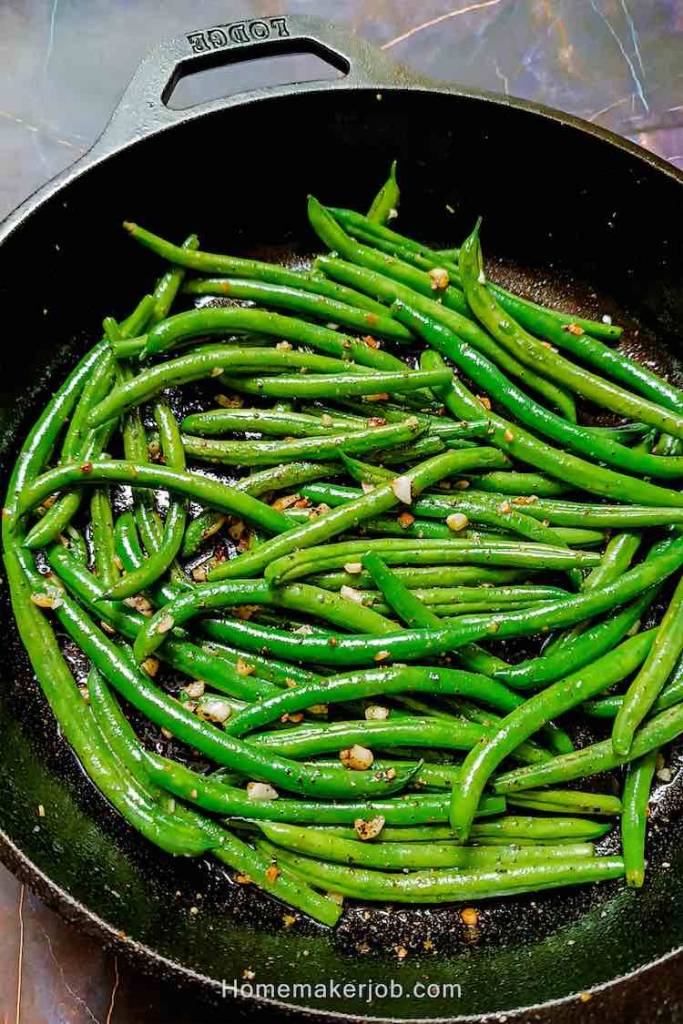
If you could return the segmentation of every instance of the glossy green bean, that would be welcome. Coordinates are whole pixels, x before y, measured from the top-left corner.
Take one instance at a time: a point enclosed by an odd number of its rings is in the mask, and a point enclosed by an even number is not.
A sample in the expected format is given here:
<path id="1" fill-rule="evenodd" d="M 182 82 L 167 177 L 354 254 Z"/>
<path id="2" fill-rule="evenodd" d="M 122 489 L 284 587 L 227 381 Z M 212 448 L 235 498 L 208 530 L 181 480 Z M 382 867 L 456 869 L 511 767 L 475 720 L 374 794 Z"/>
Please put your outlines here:
<path id="1" fill-rule="evenodd" d="M 526 701 L 506 717 L 495 735 L 482 743 L 467 756 L 453 792 L 450 819 L 451 826 L 459 837 L 466 840 L 472 823 L 472 807 L 476 807 L 480 795 L 496 768 L 512 749 L 533 734 L 549 720 L 560 715 L 626 677 L 641 665 L 649 650 L 654 637 L 650 632 L 641 634 L 626 641 L 615 650 L 584 669 L 561 680 Z"/>
<path id="2" fill-rule="evenodd" d="M 609 831 L 610 826 L 579 818 L 536 816 L 532 817 L 504 816 L 475 823 L 472 828 L 471 839 L 480 846 L 498 844 L 518 846 L 522 844 L 570 844 L 600 839 Z M 379 839 L 382 843 L 397 842 L 456 842 L 451 826 L 420 824 L 405 826 L 388 824 L 380 833 Z M 358 836 L 354 831 L 332 825 L 324 827 L 326 831 L 350 839 Z"/>
<path id="3" fill-rule="evenodd" d="M 231 369 L 241 373 L 255 372 L 261 369 L 272 371 L 303 369 L 322 374 L 347 374 L 350 364 L 343 360 L 292 349 L 279 349 L 275 347 L 261 347 L 247 348 L 231 345 L 208 344 L 148 368 L 120 383 L 89 412 L 86 422 L 92 427 L 99 425 L 148 400 L 166 388 L 181 385 L 206 378 L 218 377 Z M 374 379 L 372 369 L 353 365 L 354 373 Z"/>
<path id="4" fill-rule="evenodd" d="M 392 573 L 397 577 L 410 589 L 424 587 L 448 586 L 459 587 L 502 585 L 513 584 L 529 575 L 523 570 L 485 568 L 478 566 L 442 566 L 413 567 L 405 568 L 398 566 L 392 566 Z M 309 582 L 329 590 L 339 590 L 343 585 L 372 590 L 374 582 L 369 574 L 361 571 L 361 562 L 347 563 L 354 571 L 342 572 L 327 572 L 312 576 Z"/>
<path id="5" fill-rule="evenodd" d="M 471 522 L 495 527 L 506 532 L 517 534 L 540 543 L 557 544 L 557 536 L 546 526 L 527 515 L 508 501 L 499 501 L 486 494 L 477 495 L 467 491 L 460 491 L 455 497 L 423 496 L 412 504 L 411 511 L 414 515 L 445 520 L 455 512 L 462 513 Z M 338 504 L 358 498 L 359 493 L 356 489 L 334 484 L 310 484 L 301 491 L 308 498 L 330 504 Z"/>
<path id="6" fill-rule="evenodd" d="M 616 816 L 622 813 L 622 802 L 620 798 L 609 794 L 563 789 L 553 790 L 545 788 L 537 791 L 533 790 L 511 795 L 508 799 L 509 805 L 523 809 L 538 810 L 553 814 L 564 813 L 585 815 Z"/>
<path id="7" fill-rule="evenodd" d="M 155 325 L 168 317 L 173 304 L 185 279 L 185 271 L 183 267 L 175 266 L 166 271 L 157 282 L 154 292 L 154 306 L 149 321 L 153 325 Z M 189 251 L 196 251 L 199 247 L 199 240 L 196 234 L 190 234 L 183 243 L 182 248 Z"/>
<path id="8" fill-rule="evenodd" d="M 618 754 L 626 754 L 631 746 L 636 730 L 648 713 L 667 681 L 683 650 L 683 580 L 679 580 L 670 602 L 656 632 L 655 638 L 648 656 L 634 680 L 629 685 L 613 726 L 612 739 L 615 750 Z"/>
<path id="9" fill-rule="evenodd" d="M 120 574 L 114 541 L 114 529 L 112 509 L 108 493 L 104 489 L 98 488 L 93 493 L 91 499 L 91 515 L 92 541 L 96 573 L 105 590 L 113 586 L 119 578 Z"/>
<path id="10" fill-rule="evenodd" d="M 284 824 L 259 822 L 259 830 L 276 846 L 324 860 L 351 865 L 399 871 L 426 868 L 456 867 L 465 871 L 483 867 L 502 868 L 518 863 L 530 863 L 568 856 L 589 857 L 594 855 L 594 847 L 590 844 L 574 844 L 570 849 L 566 846 L 524 847 L 463 847 L 453 843 L 433 844 L 415 843 L 393 844 L 361 842 L 336 836 L 327 831 Z"/>
<path id="11" fill-rule="evenodd" d="M 629 764 L 624 785 L 621 827 L 623 854 L 626 871 L 626 882 L 629 887 L 641 888 L 644 883 L 645 873 L 645 848 L 650 794 L 657 763 L 658 750 L 654 749 L 638 760 Z"/>
<path id="12" fill-rule="evenodd" d="M 246 466 L 264 466 L 314 457 L 318 460 L 337 459 L 341 450 L 358 453 L 370 452 L 407 443 L 419 435 L 423 430 L 417 418 L 407 417 L 402 424 L 393 424 L 293 440 L 228 440 L 200 437 L 187 434 L 182 434 L 182 445 L 188 456 L 201 461 L 225 465 Z"/>
<path id="13" fill-rule="evenodd" d="M 257 848 L 272 856 L 310 884 L 364 900 L 390 900 L 398 902 L 436 903 L 501 897 L 573 884 L 582 884 L 618 878 L 624 874 L 624 863 L 620 857 L 574 857 L 551 859 L 546 863 L 517 863 L 500 869 L 482 868 L 465 871 L 458 869 L 437 869 L 395 874 L 325 862 L 283 851 L 278 847 L 266 842 L 257 842 Z"/>
<path id="14" fill-rule="evenodd" d="M 85 484 L 119 483 L 138 488 L 162 488 L 178 494 L 196 499 L 203 503 L 253 522 L 271 532 L 286 532 L 290 526 L 286 516 L 241 490 L 201 475 L 149 464 L 136 464 L 112 459 L 70 464 L 47 471 L 20 494 L 20 514 L 24 513 L 42 501 L 52 493 L 66 487 Z M 28 546 L 35 546 L 29 541 Z"/>
<path id="15" fill-rule="evenodd" d="M 188 250 L 181 246 L 177 246 L 137 225 L 127 221 L 123 226 L 135 240 L 171 263 L 205 274 L 225 274 L 303 288 L 313 293 L 322 295 L 382 314 L 386 313 L 386 308 L 361 293 L 332 283 L 313 274 L 294 271 L 279 264 L 225 255 Z"/>
<path id="16" fill-rule="evenodd" d="M 306 399 L 333 398 L 338 394 L 377 396 L 383 396 L 389 393 L 401 394 L 444 385 L 444 371 L 377 371 L 371 376 L 356 372 L 361 368 L 358 364 L 353 372 L 335 372 L 334 377 L 330 374 L 288 375 L 283 374 L 263 377 L 232 376 L 228 380 L 232 390 L 247 394 L 278 398 L 302 398 Z M 448 380 L 451 372 L 446 370 Z"/>
<path id="17" fill-rule="evenodd" d="M 360 309 L 343 302 L 302 289 L 256 280 L 241 279 L 237 277 L 220 278 L 201 278 L 190 281 L 184 288 L 185 292 L 192 295 L 212 295 L 255 302 L 262 306 L 280 308 L 302 316 L 321 320 L 351 329 L 355 332 L 405 343 L 411 341 L 411 333 L 387 313 L 379 314 L 373 311 Z M 171 347 L 166 344 L 167 334 L 161 344 L 158 339 L 161 333 L 155 331 L 148 341 L 145 355 Z M 361 343 L 347 339 L 356 347 Z"/>

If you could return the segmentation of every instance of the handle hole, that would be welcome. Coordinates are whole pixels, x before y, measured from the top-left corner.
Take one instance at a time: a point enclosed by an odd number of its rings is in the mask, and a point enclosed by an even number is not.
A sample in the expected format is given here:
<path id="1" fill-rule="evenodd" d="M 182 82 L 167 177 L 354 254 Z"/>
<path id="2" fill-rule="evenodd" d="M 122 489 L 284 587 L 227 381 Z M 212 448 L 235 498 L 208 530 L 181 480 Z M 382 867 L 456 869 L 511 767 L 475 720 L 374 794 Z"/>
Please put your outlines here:
<path id="1" fill-rule="evenodd" d="M 267 86 L 339 79 L 346 76 L 350 68 L 349 63 L 340 55 L 313 41 L 297 40 L 294 50 L 292 42 L 274 40 L 254 45 L 213 52 L 181 63 L 163 92 L 162 100 L 169 109 L 184 110 L 209 101 Z"/>

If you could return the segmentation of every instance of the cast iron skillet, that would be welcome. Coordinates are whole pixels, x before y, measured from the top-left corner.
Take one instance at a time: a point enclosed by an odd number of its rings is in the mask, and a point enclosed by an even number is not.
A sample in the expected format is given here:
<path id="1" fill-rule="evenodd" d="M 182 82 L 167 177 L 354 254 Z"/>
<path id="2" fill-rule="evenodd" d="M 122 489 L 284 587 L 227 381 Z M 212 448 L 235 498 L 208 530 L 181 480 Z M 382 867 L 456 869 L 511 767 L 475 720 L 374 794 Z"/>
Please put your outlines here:
<path id="1" fill-rule="evenodd" d="M 252 253 L 268 246 L 290 259 L 316 247 L 305 226 L 305 195 L 310 191 L 338 205 L 364 206 L 394 156 L 399 159 L 403 189 L 401 228 L 449 245 L 462 237 L 478 212 L 485 216 L 485 248 L 502 259 L 501 272 L 550 297 L 563 296 L 588 314 L 628 311 L 631 344 L 641 341 L 650 360 L 669 369 L 683 308 L 680 284 L 682 175 L 651 155 L 592 126 L 527 103 L 413 80 L 362 44 L 313 19 L 291 17 L 226 25 L 164 45 L 142 64 L 103 138 L 81 161 L 24 203 L 0 228 L 0 298 L 4 327 L 1 362 L 4 469 L 52 383 L 98 333 L 102 314 L 124 315 L 157 272 L 157 263 L 124 238 L 119 222 L 130 217 L 176 240 L 197 229 L 205 249 Z M 335 934 L 306 923 L 283 929 L 281 907 L 251 890 L 232 885 L 221 871 L 204 863 L 174 863 L 134 836 L 91 787 L 57 733 L 5 610 L 0 707 L 0 853 L 7 864 L 68 918 L 131 956 L 141 966 L 190 990 L 195 1021 L 256 1014 L 418 1019 L 504 1012 L 530 1021 L 623 1020 L 642 1000 L 642 1020 L 660 1010 L 667 1020 L 683 1020 L 683 832 L 677 819 L 682 797 L 675 784 L 658 796 L 650 880 L 637 895 L 617 885 L 484 906 L 479 934 L 464 935 L 455 909 L 349 909 Z M 179 113 L 165 104 L 178 77 L 210 65 L 286 53 L 316 53 L 344 75 L 336 80 L 256 90 Z M 460 984 L 462 992 L 368 999 L 340 991 L 325 1000 L 301 991 L 220 998 L 247 967 L 260 983 L 399 981 L 410 994 L 416 982 Z"/>

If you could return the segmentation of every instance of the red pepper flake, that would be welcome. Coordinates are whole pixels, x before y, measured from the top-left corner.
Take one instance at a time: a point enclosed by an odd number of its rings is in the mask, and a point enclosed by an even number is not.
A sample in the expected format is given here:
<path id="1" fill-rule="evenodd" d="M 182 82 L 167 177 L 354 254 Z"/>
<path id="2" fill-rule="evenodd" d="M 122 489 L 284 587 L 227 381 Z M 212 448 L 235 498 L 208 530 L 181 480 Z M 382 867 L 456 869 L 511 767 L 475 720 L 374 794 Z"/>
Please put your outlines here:
<path id="1" fill-rule="evenodd" d="M 503 437 L 506 442 L 511 443 L 514 439 L 514 434 L 508 427 L 504 433 Z"/>
<path id="2" fill-rule="evenodd" d="M 583 328 L 579 325 L 575 323 L 570 323 L 562 326 L 562 330 L 571 334 L 578 337 L 583 335 L 585 332 Z"/>
<path id="3" fill-rule="evenodd" d="M 265 876 L 268 882 L 273 883 L 275 882 L 281 873 L 281 869 L 274 864 L 272 864 L 266 869 Z"/>
<path id="4" fill-rule="evenodd" d="M 402 513 L 398 516 L 397 520 L 400 525 L 402 529 L 407 529 L 413 524 L 415 520 L 415 516 L 410 513 L 406 511 Z"/>
<path id="5" fill-rule="evenodd" d="M 369 348 L 374 349 L 380 349 L 380 344 L 372 335 L 365 335 L 362 340 Z"/>
<path id="6" fill-rule="evenodd" d="M 492 405 L 490 400 L 488 396 L 476 395 L 477 399 L 484 408 L 488 411 L 492 410 Z"/>
<path id="7" fill-rule="evenodd" d="M 383 417 L 378 416 L 374 416 L 367 419 L 367 427 L 378 427 L 383 426 L 387 424 L 387 420 Z"/>
<path id="8" fill-rule="evenodd" d="M 93 464 L 90 462 L 88 462 L 83 464 L 80 468 L 81 473 L 88 474 L 93 471 Z"/>
<path id="9" fill-rule="evenodd" d="M 390 658 L 391 656 L 390 652 L 386 650 L 381 650 L 374 655 L 374 661 L 379 662 L 384 661 Z"/>
<path id="10" fill-rule="evenodd" d="M 365 319 L 369 325 L 374 326 L 378 323 L 379 319 L 378 314 L 371 312 L 367 312 L 365 315 Z"/>

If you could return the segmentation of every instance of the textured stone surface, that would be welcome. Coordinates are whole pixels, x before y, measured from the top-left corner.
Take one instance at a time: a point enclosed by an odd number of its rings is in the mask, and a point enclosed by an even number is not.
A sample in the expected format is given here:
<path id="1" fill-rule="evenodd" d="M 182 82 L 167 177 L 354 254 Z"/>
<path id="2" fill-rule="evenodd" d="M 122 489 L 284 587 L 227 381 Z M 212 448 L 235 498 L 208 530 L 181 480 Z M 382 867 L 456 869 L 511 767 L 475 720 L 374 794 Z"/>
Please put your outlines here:
<path id="1" fill-rule="evenodd" d="M 346 25 L 403 62 L 435 78 L 536 100 L 569 111 L 620 133 L 683 167 L 683 0 L 377 0 L 171 0 L 33 0 L 5 0 L 0 9 L 0 217 L 86 150 L 102 129 L 142 54 L 159 39 L 217 22 L 276 13 L 314 13 Z M 191 1008 L 179 1006 L 175 995 L 135 975 L 61 921 L 0 866 L 0 1022 L 30 1024 L 180 1024 L 200 1021 Z M 575 1009 L 577 1022 L 589 1010 Z"/>

